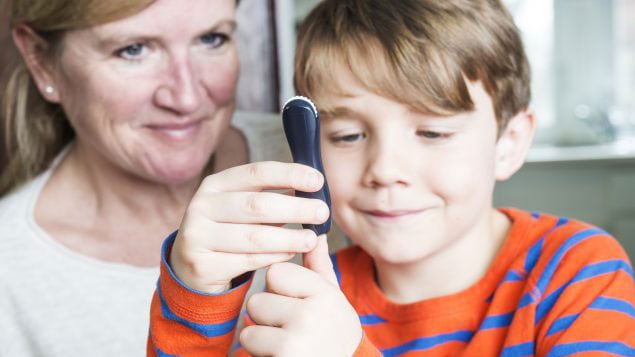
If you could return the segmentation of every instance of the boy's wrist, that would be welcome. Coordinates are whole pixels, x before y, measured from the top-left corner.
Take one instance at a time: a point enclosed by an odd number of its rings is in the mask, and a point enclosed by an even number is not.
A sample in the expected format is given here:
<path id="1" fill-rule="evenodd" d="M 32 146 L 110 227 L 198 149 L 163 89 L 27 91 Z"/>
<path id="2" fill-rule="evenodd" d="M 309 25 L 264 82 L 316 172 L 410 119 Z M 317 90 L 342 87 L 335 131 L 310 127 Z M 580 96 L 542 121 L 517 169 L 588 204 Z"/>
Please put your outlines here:
<path id="1" fill-rule="evenodd" d="M 253 273 L 246 273 L 229 283 L 218 293 L 212 294 L 193 289 L 179 279 L 172 269 L 169 263 L 169 259 L 172 245 L 178 232 L 174 232 L 165 241 L 162 250 L 161 270 L 158 289 L 162 299 L 172 310 L 178 311 L 180 315 L 189 315 L 197 319 L 206 316 L 214 317 L 222 319 L 238 316 L 243 302 L 252 281 Z"/>

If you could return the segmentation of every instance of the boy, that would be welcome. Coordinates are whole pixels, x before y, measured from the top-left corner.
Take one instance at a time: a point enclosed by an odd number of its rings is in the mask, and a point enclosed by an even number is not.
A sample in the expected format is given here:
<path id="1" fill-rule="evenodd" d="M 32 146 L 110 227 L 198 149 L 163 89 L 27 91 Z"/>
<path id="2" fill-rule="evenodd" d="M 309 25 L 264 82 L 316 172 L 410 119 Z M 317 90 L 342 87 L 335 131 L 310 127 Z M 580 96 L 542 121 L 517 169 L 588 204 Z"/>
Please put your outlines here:
<path id="1" fill-rule="evenodd" d="M 167 240 L 160 284 L 153 303 L 149 355 L 227 355 L 249 281 L 248 271 L 268 265 L 266 292 L 253 295 L 247 302 L 248 326 L 242 330 L 237 355 L 313 356 L 496 356 L 635 355 L 635 287 L 631 265 L 618 243 L 602 230 L 577 221 L 513 209 L 492 208 L 494 181 L 507 179 L 522 165 L 534 132 L 534 116 L 529 110 L 529 69 L 519 36 L 509 14 L 497 0 L 326 0 L 309 15 L 300 29 L 295 70 L 295 84 L 299 93 L 313 99 L 321 113 L 322 153 L 332 197 L 334 220 L 356 245 L 335 254 L 330 265 L 323 237 L 313 237 L 309 231 L 281 229 L 273 223 L 322 223 L 328 216 L 320 202 L 261 192 L 265 187 L 316 191 L 323 182 L 308 169 L 291 164 L 267 163 L 236 168 L 208 177 L 192 202 L 177 236 Z M 282 262 L 295 253 L 305 253 L 304 267 Z"/>

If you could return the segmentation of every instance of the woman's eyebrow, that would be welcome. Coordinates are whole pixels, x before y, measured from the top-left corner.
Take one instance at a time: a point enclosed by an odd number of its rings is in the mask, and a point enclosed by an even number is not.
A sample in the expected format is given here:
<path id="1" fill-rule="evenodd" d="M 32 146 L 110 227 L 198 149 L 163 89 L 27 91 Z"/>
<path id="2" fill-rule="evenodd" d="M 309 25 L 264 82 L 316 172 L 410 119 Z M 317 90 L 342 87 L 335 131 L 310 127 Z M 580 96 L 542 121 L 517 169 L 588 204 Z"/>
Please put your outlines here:
<path id="1" fill-rule="evenodd" d="M 225 20 L 222 20 L 213 25 L 203 32 L 203 33 L 207 33 L 216 31 L 221 30 L 232 32 L 237 28 L 237 22 L 234 20 L 229 19 Z"/>
<path id="2" fill-rule="evenodd" d="M 153 39 L 153 36 L 140 34 L 134 35 L 124 35 L 115 34 L 104 36 L 99 38 L 96 42 L 97 47 L 101 49 L 108 49 L 112 47 L 117 47 L 127 43 L 135 43 L 147 41 Z"/>
<path id="3" fill-rule="evenodd" d="M 149 32 L 140 31 L 136 33 L 124 32 L 125 30 L 120 32 L 120 31 L 99 35 L 96 42 L 97 48 L 109 48 L 128 43 L 133 43 L 157 40 L 160 38 L 160 33 L 147 31 Z M 220 31 L 230 32 L 231 33 L 235 31 L 237 24 L 235 20 L 226 19 L 228 20 L 222 20 L 212 25 L 199 33 L 199 35 Z"/>

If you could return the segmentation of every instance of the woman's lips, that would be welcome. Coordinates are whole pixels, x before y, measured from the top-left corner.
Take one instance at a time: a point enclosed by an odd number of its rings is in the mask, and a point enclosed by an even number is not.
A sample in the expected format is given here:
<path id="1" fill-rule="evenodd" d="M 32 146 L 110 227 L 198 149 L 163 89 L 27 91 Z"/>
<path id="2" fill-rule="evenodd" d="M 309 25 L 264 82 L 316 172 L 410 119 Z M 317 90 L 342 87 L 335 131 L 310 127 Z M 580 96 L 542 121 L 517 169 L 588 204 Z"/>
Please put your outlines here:
<path id="1" fill-rule="evenodd" d="M 194 136 L 200 127 L 203 120 L 201 120 L 184 123 L 155 124 L 146 126 L 149 129 L 155 132 L 168 139 L 176 141 L 181 141 L 189 139 Z"/>

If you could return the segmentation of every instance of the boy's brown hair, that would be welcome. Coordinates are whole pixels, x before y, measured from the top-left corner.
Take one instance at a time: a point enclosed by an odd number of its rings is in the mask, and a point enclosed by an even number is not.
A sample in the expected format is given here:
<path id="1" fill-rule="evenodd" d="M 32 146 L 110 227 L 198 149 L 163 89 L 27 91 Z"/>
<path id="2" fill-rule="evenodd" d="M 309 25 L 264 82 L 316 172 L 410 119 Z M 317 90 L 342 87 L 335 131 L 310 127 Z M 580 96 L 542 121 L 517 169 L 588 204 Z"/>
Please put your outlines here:
<path id="1" fill-rule="evenodd" d="M 529 66 L 518 31 L 509 12 L 499 0 L 324 0 L 307 17 L 299 29 L 294 74 L 294 85 L 299 94 L 314 97 L 323 91 L 346 94 L 345 85 L 334 78 L 336 65 L 346 66 L 361 84 L 374 93 L 402 102 L 420 111 L 440 115 L 450 115 L 475 109 L 466 85 L 466 80 L 481 82 L 492 99 L 500 134 L 511 117 L 528 107 L 530 99 L 530 73 Z M 328 110 L 328 103 L 319 103 L 323 108 Z"/>

